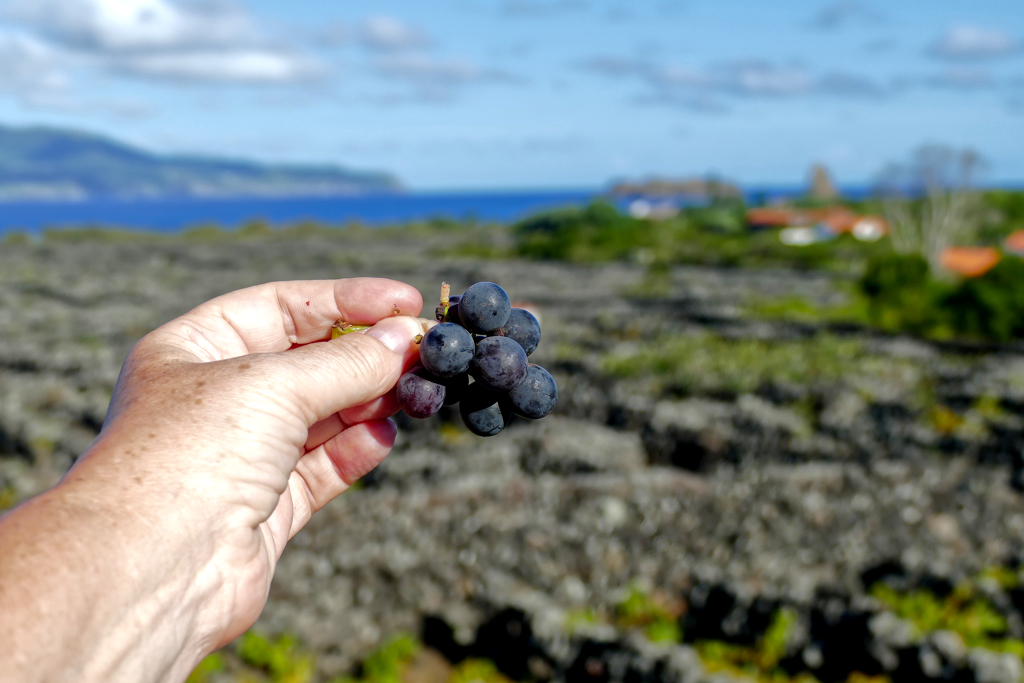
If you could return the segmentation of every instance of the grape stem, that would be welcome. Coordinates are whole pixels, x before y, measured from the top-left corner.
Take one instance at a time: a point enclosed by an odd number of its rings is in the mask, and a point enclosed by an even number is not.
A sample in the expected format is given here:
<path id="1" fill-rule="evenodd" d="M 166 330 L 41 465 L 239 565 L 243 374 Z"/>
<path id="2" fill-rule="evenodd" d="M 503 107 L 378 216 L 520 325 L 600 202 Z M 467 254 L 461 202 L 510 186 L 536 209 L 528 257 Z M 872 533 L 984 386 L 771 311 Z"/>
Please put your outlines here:
<path id="1" fill-rule="evenodd" d="M 357 325 L 338 320 L 332 327 L 332 340 L 351 333 L 363 332 L 371 328 L 370 326 L 364 325 Z"/>
<path id="2" fill-rule="evenodd" d="M 443 282 L 441 288 L 440 305 L 435 312 L 437 320 L 443 323 L 445 320 L 448 314 L 450 306 L 450 294 L 451 288 L 448 283 Z"/>

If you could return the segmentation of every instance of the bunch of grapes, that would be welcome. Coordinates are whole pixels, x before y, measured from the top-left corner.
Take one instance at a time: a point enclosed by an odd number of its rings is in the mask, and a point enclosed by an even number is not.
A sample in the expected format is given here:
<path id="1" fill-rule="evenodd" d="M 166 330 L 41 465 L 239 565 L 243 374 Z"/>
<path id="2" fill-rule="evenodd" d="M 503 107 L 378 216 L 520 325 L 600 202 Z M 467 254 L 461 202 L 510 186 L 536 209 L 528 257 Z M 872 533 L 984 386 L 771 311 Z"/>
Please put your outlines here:
<path id="1" fill-rule="evenodd" d="M 458 404 L 463 422 L 470 431 L 480 436 L 493 436 L 501 432 L 515 415 L 530 419 L 541 419 L 555 408 L 558 392 L 554 379 L 544 368 L 528 362 L 528 357 L 536 350 L 541 338 L 540 324 L 534 315 L 525 309 L 513 308 L 505 291 L 495 283 L 483 282 L 470 286 L 462 296 L 451 296 L 448 285 L 442 285 L 441 305 L 437 310 L 438 324 L 425 334 L 420 343 L 420 366 L 402 376 L 396 388 L 400 406 L 409 417 L 424 419 L 436 414 L 442 406 Z"/>

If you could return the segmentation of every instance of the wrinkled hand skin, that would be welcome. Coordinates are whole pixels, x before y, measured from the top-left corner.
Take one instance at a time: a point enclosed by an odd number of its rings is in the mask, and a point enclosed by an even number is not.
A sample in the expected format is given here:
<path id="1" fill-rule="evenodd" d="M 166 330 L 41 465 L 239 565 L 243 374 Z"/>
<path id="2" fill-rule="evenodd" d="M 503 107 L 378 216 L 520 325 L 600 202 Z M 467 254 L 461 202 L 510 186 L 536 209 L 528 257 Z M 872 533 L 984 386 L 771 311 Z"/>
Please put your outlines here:
<path id="1" fill-rule="evenodd" d="M 57 487 L 0 517 L 0 681 L 183 681 L 202 658 L 250 628 L 264 607 L 276 564 L 286 544 L 319 509 L 376 466 L 389 452 L 395 439 L 395 382 L 419 357 L 413 339 L 424 331 L 417 317 L 423 304 L 418 291 L 401 283 L 376 278 L 270 284 L 236 292 L 211 301 L 147 335 L 135 346 L 122 370 L 102 433 Z M 375 327 L 331 341 L 331 326 L 339 319 Z"/>

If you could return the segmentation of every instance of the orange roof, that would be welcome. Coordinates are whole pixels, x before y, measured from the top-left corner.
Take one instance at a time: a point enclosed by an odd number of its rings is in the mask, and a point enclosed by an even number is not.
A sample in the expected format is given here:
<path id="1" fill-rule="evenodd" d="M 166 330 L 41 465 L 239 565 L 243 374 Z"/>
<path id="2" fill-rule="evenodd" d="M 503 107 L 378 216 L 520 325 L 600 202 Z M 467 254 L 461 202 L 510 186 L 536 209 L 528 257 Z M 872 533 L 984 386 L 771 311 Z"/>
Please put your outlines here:
<path id="1" fill-rule="evenodd" d="M 823 223 L 827 225 L 836 233 L 840 233 L 851 232 L 860 219 L 858 215 L 851 211 L 843 208 L 835 208 L 812 213 L 812 218 L 817 222 Z"/>
<path id="2" fill-rule="evenodd" d="M 863 217 L 844 207 L 837 206 L 818 209 L 798 209 L 786 207 L 775 207 L 751 209 L 746 212 L 746 219 L 748 224 L 756 226 L 776 227 L 787 226 L 806 226 L 820 224 L 825 224 L 834 232 L 838 234 L 850 232 Z"/>
<path id="3" fill-rule="evenodd" d="M 1005 249 L 1016 254 L 1024 254 L 1024 230 L 1017 230 L 1005 238 L 1004 243 Z"/>
<path id="4" fill-rule="evenodd" d="M 796 219 L 802 214 L 794 210 L 787 208 L 760 208 L 747 210 L 746 219 L 749 224 L 763 226 L 786 226 L 802 222 Z"/>
<path id="5" fill-rule="evenodd" d="M 943 251 L 940 258 L 942 266 L 948 270 L 969 278 L 978 277 L 985 274 L 999 263 L 1001 255 L 995 248 L 987 247 L 950 247 Z"/>

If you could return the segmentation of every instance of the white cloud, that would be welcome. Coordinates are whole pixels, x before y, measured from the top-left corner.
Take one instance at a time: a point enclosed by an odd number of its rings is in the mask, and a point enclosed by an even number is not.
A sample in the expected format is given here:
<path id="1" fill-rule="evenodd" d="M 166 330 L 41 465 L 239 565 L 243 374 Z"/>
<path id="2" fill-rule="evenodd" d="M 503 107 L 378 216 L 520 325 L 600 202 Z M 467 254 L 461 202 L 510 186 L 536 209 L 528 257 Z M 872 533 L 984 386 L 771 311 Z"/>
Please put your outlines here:
<path id="1" fill-rule="evenodd" d="M 128 73 L 171 80 L 194 81 L 212 81 L 259 84 L 286 84 L 314 78 L 321 73 L 319 64 L 293 55 L 258 50 L 200 51 L 134 55 L 118 62 L 115 68 Z"/>
<path id="2" fill-rule="evenodd" d="M 647 90 L 633 99 L 639 103 L 670 105 L 705 112 L 725 112 L 727 98 L 787 98 L 818 95 L 853 97 L 877 97 L 886 94 L 886 89 L 864 77 L 844 72 L 816 74 L 801 64 L 779 64 L 758 60 L 746 60 L 704 67 L 677 64 L 657 65 L 646 61 L 608 56 L 597 56 L 581 63 L 582 68 L 610 78 L 629 78 L 647 86 Z"/>
<path id="3" fill-rule="evenodd" d="M 1018 50 L 1021 44 L 1001 29 L 988 28 L 965 24 L 952 26 L 933 46 L 933 53 L 941 57 L 955 59 L 990 58 L 1008 55 Z"/>
<path id="4" fill-rule="evenodd" d="M 763 62 L 752 61 L 733 64 L 726 69 L 724 82 L 727 87 L 741 94 L 760 96 L 789 96 L 807 93 L 813 89 L 815 85 L 811 75 L 802 67 L 777 66 Z"/>
<path id="5" fill-rule="evenodd" d="M 429 45 L 430 41 L 426 33 L 422 30 L 389 16 L 371 16 L 363 21 L 360 32 L 360 38 L 363 45 L 372 49 L 386 51 L 401 51 L 424 47 Z"/>
<path id="6" fill-rule="evenodd" d="M 60 63 L 59 55 L 44 43 L 30 36 L 14 33 L 0 33 L 0 81 L 0 91 L 16 94 L 26 100 L 44 97 L 50 97 L 68 87 L 68 77 Z"/>
<path id="7" fill-rule="evenodd" d="M 483 68 L 474 62 L 464 59 L 438 59 L 422 53 L 402 53 L 379 58 L 373 62 L 373 69 L 381 77 L 405 83 L 412 87 L 408 92 L 389 93 L 373 98 L 376 103 L 389 105 L 410 102 L 449 102 L 454 100 L 459 90 L 469 85 L 489 82 L 494 83 L 521 84 L 524 80 L 501 70 Z"/>
<path id="8" fill-rule="evenodd" d="M 253 84 L 284 84 L 305 81 L 322 73 L 322 67 L 313 60 L 272 42 L 265 36 L 245 9 L 232 0 L 203 0 L 187 3 L 182 0 L 9 0 L 4 7 L 4 15 L 49 42 L 51 49 L 65 55 L 66 61 L 119 73 L 176 81 L 204 81 Z"/>
<path id="9" fill-rule="evenodd" d="M 10 0 L 5 7 L 5 15 L 31 27 L 58 43 L 71 47 L 107 52 L 126 51 L 166 50 L 200 46 L 232 46 L 242 43 L 252 43 L 259 39 L 259 34 L 251 18 L 241 7 L 229 2 L 183 4 L 166 0 Z"/>

